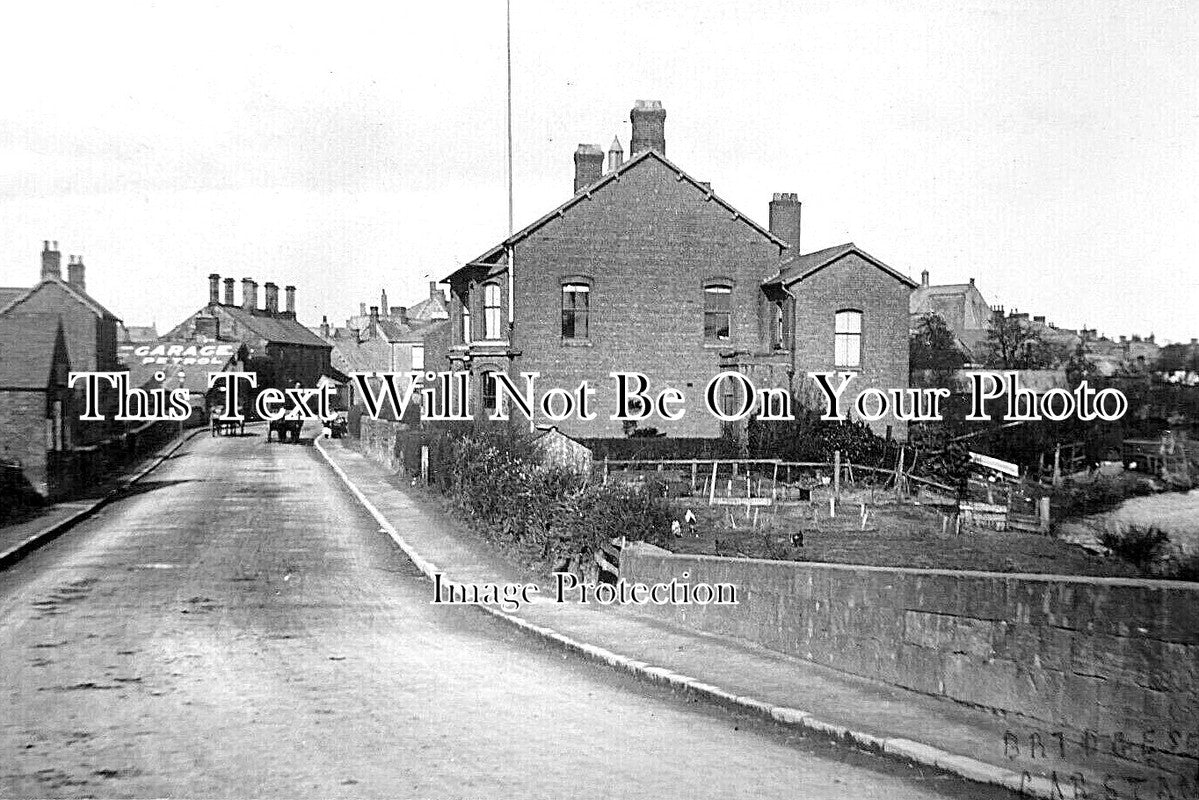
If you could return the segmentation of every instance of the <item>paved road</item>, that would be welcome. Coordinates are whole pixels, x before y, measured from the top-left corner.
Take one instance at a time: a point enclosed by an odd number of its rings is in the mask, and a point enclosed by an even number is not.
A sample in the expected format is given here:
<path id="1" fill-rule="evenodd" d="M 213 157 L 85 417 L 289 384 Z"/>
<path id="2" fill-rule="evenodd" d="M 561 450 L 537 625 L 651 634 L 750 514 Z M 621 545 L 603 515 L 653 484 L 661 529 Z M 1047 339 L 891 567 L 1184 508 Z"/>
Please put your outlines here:
<path id="1" fill-rule="evenodd" d="M 129 496 L 0 575 L 0 796 L 205 796 L 567 797 L 580 796 L 879 798 L 978 797 L 981 790 L 941 778 L 913 779 L 911 769 L 794 738 L 769 726 L 675 696 L 546 646 L 471 608 L 429 606 L 429 585 L 338 485 L 310 447 L 267 443 L 260 435 L 224 439 L 196 438 Z"/>

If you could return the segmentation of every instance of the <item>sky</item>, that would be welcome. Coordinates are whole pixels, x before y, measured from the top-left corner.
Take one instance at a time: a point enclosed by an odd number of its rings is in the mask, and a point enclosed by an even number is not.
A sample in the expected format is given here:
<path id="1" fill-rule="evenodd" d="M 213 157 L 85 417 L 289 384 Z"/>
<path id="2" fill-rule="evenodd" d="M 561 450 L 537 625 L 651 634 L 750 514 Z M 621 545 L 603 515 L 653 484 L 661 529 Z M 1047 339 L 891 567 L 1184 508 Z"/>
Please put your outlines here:
<path id="1" fill-rule="evenodd" d="M 1045 316 L 1058 325 L 1187 342 L 1199 328 L 1199 4 L 1161 1 L 1009 2 L 590 2 L 511 0 L 515 216 L 518 229 L 565 201 L 572 193 L 573 151 L 580 142 L 607 146 L 616 135 L 628 152 L 629 110 L 637 99 L 659 99 L 665 107 L 667 157 L 761 224 L 773 192 L 796 192 L 803 203 L 802 252 L 850 241 L 916 280 L 926 268 L 933 283 L 975 282 L 991 304 Z M 342 322 L 386 288 L 391 305 L 414 305 L 428 287 L 507 235 L 504 2 L 436 3 L 22 3 L 6 10 L 0 48 L 0 286 L 32 285 L 39 276 L 42 240 L 57 240 L 64 255 L 83 254 L 89 292 L 132 326 L 154 322 L 163 333 L 207 302 L 207 274 L 295 285 L 301 322 Z"/>

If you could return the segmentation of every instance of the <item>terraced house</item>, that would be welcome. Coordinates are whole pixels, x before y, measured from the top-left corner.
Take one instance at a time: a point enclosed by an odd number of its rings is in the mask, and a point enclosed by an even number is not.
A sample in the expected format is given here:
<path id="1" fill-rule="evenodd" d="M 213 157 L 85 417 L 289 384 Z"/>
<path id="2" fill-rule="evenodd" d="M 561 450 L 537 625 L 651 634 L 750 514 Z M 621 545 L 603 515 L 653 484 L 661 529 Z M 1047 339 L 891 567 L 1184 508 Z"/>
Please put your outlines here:
<path id="1" fill-rule="evenodd" d="M 757 385 L 796 388 L 807 370 L 849 370 L 859 375 L 853 387 L 906 388 L 908 300 L 913 281 L 850 244 L 799 255 L 800 205 L 796 194 L 776 194 L 770 204 L 770 225 L 765 228 L 666 158 L 665 110 L 657 101 L 638 101 L 631 113 L 630 159 L 626 160 L 618 139 L 606 154 L 596 145 L 580 145 L 574 156 L 574 193 L 565 203 L 467 263 L 444 279 L 451 286 L 449 363 L 476 376 L 473 406 L 479 419 L 496 406 L 493 372 L 539 372 L 541 385 L 574 389 L 583 380 L 596 388 L 594 421 L 567 420 L 557 424 L 565 433 L 584 438 L 622 437 L 629 429 L 609 416 L 616 406 L 611 372 L 636 370 L 649 376 L 652 391 L 672 386 L 687 398 L 685 417 L 674 422 L 655 418 L 642 422 L 674 437 L 718 437 L 723 424 L 703 407 L 703 392 L 710 379 L 725 368 L 749 372 Z M 876 423 L 879 431 L 903 437 L 903 425 L 887 418 Z"/>

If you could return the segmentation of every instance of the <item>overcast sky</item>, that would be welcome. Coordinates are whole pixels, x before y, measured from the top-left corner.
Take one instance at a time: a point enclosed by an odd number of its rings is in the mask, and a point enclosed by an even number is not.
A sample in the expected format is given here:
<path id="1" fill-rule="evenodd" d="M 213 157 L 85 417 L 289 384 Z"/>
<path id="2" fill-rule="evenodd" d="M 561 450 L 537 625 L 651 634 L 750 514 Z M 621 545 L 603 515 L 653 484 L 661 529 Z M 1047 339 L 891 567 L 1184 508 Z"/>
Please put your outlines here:
<path id="1" fill-rule="evenodd" d="M 803 202 L 803 252 L 850 241 L 917 280 L 923 268 L 940 284 L 975 279 L 989 302 L 1046 316 L 1060 325 L 1180 340 L 1199 333 L 1199 4 L 1183 2 L 737 2 L 573 2 L 513 0 L 516 225 L 520 228 L 571 195 L 573 149 L 579 142 L 628 144 L 628 112 L 636 98 L 660 99 L 666 108 L 667 156 L 748 215 L 765 224 L 771 192 L 795 191 Z M 0 41 L 0 285 L 31 285 L 38 277 L 42 239 L 57 239 L 64 254 L 84 254 L 89 291 L 129 324 L 155 323 L 164 332 L 206 302 L 208 273 L 297 285 L 301 321 L 340 321 L 386 288 L 392 305 L 411 305 L 424 296 L 427 279 L 443 277 L 505 236 L 504 3 L 413 3 L 24 3 L 7 8 Z"/>

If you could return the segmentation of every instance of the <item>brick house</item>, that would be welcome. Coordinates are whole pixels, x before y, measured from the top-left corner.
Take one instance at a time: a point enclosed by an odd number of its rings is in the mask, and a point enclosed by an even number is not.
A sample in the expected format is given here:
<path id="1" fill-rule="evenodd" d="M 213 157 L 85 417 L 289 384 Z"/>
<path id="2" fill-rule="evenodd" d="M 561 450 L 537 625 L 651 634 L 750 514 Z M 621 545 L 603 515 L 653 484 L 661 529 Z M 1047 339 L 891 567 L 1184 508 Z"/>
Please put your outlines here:
<path id="1" fill-rule="evenodd" d="M 609 416 L 616 406 L 611 371 L 640 371 L 651 380 L 651 392 L 672 386 L 686 397 L 686 414 L 675 422 L 653 417 L 641 424 L 676 437 L 717 437 L 723 433 L 721 422 L 703 408 L 703 391 L 711 378 L 726 367 L 745 370 L 777 386 L 794 387 L 804 370 L 834 368 L 836 347 L 856 336 L 856 365 L 842 365 L 890 387 L 907 387 L 908 294 L 914 282 L 850 244 L 799 257 L 799 202 L 793 194 L 776 195 L 770 209 L 770 228 L 764 228 L 665 157 L 665 111 L 657 101 L 639 101 L 631 113 L 630 159 L 625 161 L 618 141 L 609 149 L 607 171 L 600 147 L 581 144 L 575 154 L 574 194 L 565 203 L 453 272 L 444 280 L 450 287 L 448 358 L 452 368 L 473 373 L 475 418 L 484 418 L 496 404 L 491 372 L 540 372 L 539 385 L 573 390 L 583 380 L 595 388 L 593 421 L 534 419 L 532 424 L 553 424 L 576 439 L 624 437 L 627 427 Z M 838 322 L 858 329 L 835 334 Z M 840 312 L 855 311 L 854 321 Z"/>
<path id="2" fill-rule="evenodd" d="M 117 339 L 120 320 L 87 292 L 85 286 L 85 266 L 81 256 L 70 256 L 67 279 L 63 280 L 61 269 L 61 255 L 56 242 L 45 241 L 42 253 L 41 280 L 33 288 L 4 290 L 7 302 L 0 306 L 0 318 L 52 315 L 61 318 L 64 338 L 72 369 L 76 371 L 122 371 L 124 367 L 119 360 Z M 81 444 L 94 444 L 120 431 L 120 424 L 110 421 L 116 410 L 115 391 L 102 386 L 100 410 L 109 420 L 80 425 L 78 433 Z"/>
<path id="3" fill-rule="evenodd" d="M 330 375 L 330 345 L 297 321 L 295 313 L 295 286 L 285 286 L 285 307 L 280 311 L 277 284 L 265 283 L 264 306 L 258 307 L 258 284 L 251 278 L 242 279 L 242 303 L 234 303 L 234 279 L 225 277 L 223 301 L 221 295 L 222 277 L 216 273 L 209 275 L 209 302 L 164 335 L 163 340 L 194 342 L 200 344 L 212 342 L 239 342 L 244 346 L 239 358 L 247 372 L 257 372 L 259 389 L 267 387 L 288 388 L 298 383 L 305 388 L 315 388 L 322 377 Z"/>
<path id="4" fill-rule="evenodd" d="M 993 310 L 971 278 L 967 284 L 953 284 L 931 285 L 929 278 L 929 270 L 923 270 L 921 277 L 921 284 L 912 291 L 910 301 L 911 325 L 914 331 L 925 314 L 937 314 L 955 335 L 960 350 L 970 363 L 981 363 L 985 356 L 985 346 Z"/>
<path id="5" fill-rule="evenodd" d="M 13 501 L 23 491 L 31 491 L 52 500 L 67 494 L 62 454 L 69 451 L 75 443 L 79 423 L 72 401 L 73 394 L 67 387 L 71 367 L 63 319 L 58 314 L 41 313 L 0 316 L 0 494 Z"/>

